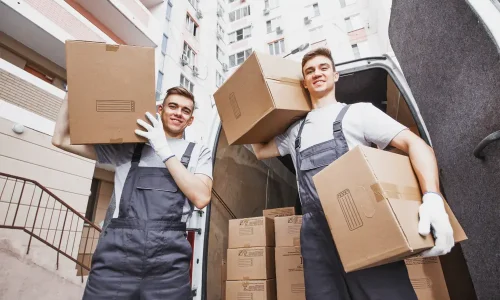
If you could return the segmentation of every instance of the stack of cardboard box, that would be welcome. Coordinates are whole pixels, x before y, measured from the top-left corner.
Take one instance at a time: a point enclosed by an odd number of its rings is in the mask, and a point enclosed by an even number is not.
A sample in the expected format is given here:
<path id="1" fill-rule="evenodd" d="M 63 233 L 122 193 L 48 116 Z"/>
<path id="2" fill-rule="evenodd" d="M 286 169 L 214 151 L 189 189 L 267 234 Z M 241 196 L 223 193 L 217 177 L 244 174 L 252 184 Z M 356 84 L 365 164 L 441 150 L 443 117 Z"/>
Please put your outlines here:
<path id="1" fill-rule="evenodd" d="M 303 260 L 301 255 L 300 240 L 300 231 L 302 223 L 302 216 L 295 215 L 293 206 L 289 208 L 281 208 L 279 213 L 281 216 L 274 217 L 276 243 L 275 241 L 276 249 L 275 250 L 276 268 L 277 300 L 305 300 L 305 290 L 303 266 Z M 264 211 L 264 215 L 269 215 L 269 212 Z"/>
<path id="2" fill-rule="evenodd" d="M 227 299 L 276 300 L 275 266 L 274 249 L 275 242 L 274 239 L 274 223 L 271 218 L 263 217 L 254 217 L 256 218 L 234 219 L 229 221 L 229 233 L 227 257 L 227 270 L 226 295 Z"/>

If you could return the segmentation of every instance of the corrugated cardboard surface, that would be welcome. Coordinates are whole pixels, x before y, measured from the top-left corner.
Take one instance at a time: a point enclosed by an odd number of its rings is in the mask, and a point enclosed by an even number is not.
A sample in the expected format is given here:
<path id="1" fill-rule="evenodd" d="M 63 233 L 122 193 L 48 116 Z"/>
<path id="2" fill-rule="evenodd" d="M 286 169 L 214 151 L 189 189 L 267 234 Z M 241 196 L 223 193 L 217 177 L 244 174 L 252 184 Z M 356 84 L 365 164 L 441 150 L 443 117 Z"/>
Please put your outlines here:
<path id="1" fill-rule="evenodd" d="M 305 300 L 305 289 L 303 269 L 303 262 L 301 254 L 300 247 L 276 247 L 276 270 L 277 290 L 278 300 Z"/>
<path id="2" fill-rule="evenodd" d="M 450 299 L 445 279 L 439 258 L 435 257 L 424 258 L 420 257 L 405 259 L 405 262 L 411 282 L 419 300 L 448 300 Z"/>
<path id="3" fill-rule="evenodd" d="M 289 216 L 285 217 L 276 217 L 274 220 L 275 227 L 276 247 L 281 247 L 300 246 L 300 232 L 302 224 L 302 216 Z"/>
<path id="4" fill-rule="evenodd" d="M 70 138 L 72 144 L 97 144 L 146 142 L 146 140 L 136 135 L 134 129 L 144 129 L 135 123 L 138 118 L 145 119 L 146 110 L 154 115 L 156 111 L 155 98 L 155 68 L 154 59 L 155 53 L 153 48 L 119 45 L 108 45 L 104 43 L 77 41 L 66 41 L 66 56 L 68 87 Z"/>
<path id="5" fill-rule="evenodd" d="M 253 217 L 255 218 L 235 219 L 229 220 L 229 231 L 228 248 L 266 247 L 266 246 L 271 247 L 275 245 L 274 222 L 272 219 L 264 217 Z"/>
<path id="6" fill-rule="evenodd" d="M 283 132 L 297 119 L 301 118 L 312 109 L 306 93 L 300 83 L 302 77 L 300 63 L 261 53 L 254 52 L 226 81 L 214 94 L 214 97 L 223 128 L 230 145 L 237 144 L 246 144 L 266 142 L 275 136 Z"/>
<path id="7" fill-rule="evenodd" d="M 408 157 L 364 146 L 358 146 L 341 157 L 316 175 L 313 179 L 346 272 L 350 272 L 355 270 L 403 259 L 433 246 L 434 242 L 431 236 L 423 237 L 418 234 L 418 210 L 421 203 L 421 197 L 419 185 Z M 454 230 L 456 242 L 463 241 L 467 237 L 448 206 L 446 206 Z"/>
<path id="8" fill-rule="evenodd" d="M 417 124 L 416 124 L 411 112 L 403 96 L 395 84 L 390 75 L 387 75 L 387 114 L 402 124 L 408 127 L 413 130 L 417 128 Z"/>
<path id="9" fill-rule="evenodd" d="M 268 247 L 254 247 L 256 248 L 234 249 L 227 249 L 227 280 L 262 280 L 275 278 L 275 267 L 274 248 Z"/>
<path id="10" fill-rule="evenodd" d="M 227 271 L 227 267 L 226 260 L 224 259 L 222 259 L 221 266 L 221 299 L 224 300 L 226 299 L 226 289 Z"/>
<path id="11" fill-rule="evenodd" d="M 269 280 L 243 281 L 227 281 L 227 291 L 226 295 L 228 300 L 276 300 L 276 283 L 274 279 Z"/>
<path id="12" fill-rule="evenodd" d="M 276 217 L 291 216 L 295 215 L 295 207 L 283 207 L 279 208 L 267 209 L 263 210 L 263 216 L 266 217 L 273 219 Z"/>

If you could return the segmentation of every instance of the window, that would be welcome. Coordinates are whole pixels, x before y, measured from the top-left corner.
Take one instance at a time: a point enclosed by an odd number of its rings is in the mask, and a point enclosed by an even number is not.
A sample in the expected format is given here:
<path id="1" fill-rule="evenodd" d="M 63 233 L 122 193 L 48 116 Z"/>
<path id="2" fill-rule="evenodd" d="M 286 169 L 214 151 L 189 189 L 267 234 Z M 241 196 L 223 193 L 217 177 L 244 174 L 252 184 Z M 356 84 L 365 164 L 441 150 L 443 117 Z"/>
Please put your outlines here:
<path id="1" fill-rule="evenodd" d="M 188 90 L 192 93 L 194 92 L 194 84 L 190 81 L 181 73 L 180 78 L 180 85 Z"/>
<path id="2" fill-rule="evenodd" d="M 221 17 L 222 18 L 224 14 L 224 10 L 218 1 L 217 6 L 217 13 L 218 17 Z"/>
<path id="3" fill-rule="evenodd" d="M 219 87 L 222 85 L 225 80 L 223 76 L 217 71 L 216 72 L 216 86 Z"/>
<path id="4" fill-rule="evenodd" d="M 320 26 L 313 28 L 309 30 L 310 34 L 310 39 L 313 43 L 314 42 L 324 39 L 323 30 L 323 26 Z"/>
<path id="5" fill-rule="evenodd" d="M 188 0 L 188 1 L 197 11 L 198 7 L 198 1 L 196 0 Z"/>
<path id="6" fill-rule="evenodd" d="M 265 5 L 266 10 L 267 9 L 271 9 L 275 8 L 279 6 L 279 1 L 277 0 L 266 0 L 264 1 Z"/>
<path id="7" fill-rule="evenodd" d="M 250 6 L 246 6 L 238 9 L 230 13 L 229 14 L 229 18 L 230 22 L 233 22 L 240 19 L 250 15 Z"/>
<path id="8" fill-rule="evenodd" d="M 343 8 L 349 5 L 355 4 L 357 0 L 340 0 L 340 4 L 342 8 Z"/>
<path id="9" fill-rule="evenodd" d="M 157 85 L 156 90 L 159 92 L 161 92 L 163 80 L 163 76 L 164 74 L 160 71 L 158 71 L 158 75 L 157 82 L 156 87 Z"/>
<path id="10" fill-rule="evenodd" d="M 173 6 L 171 2 L 169 0 L 167 4 L 166 19 L 170 21 L 171 17 L 172 10 L 172 6 Z"/>
<path id="11" fill-rule="evenodd" d="M 223 62 L 224 58 L 224 54 L 223 52 L 217 44 L 216 47 L 216 58 L 220 61 L 218 62 Z"/>
<path id="12" fill-rule="evenodd" d="M 237 66 L 241 64 L 251 55 L 252 51 L 252 49 L 251 48 L 244 51 L 239 52 L 230 56 L 229 57 L 229 61 L 230 67 L 232 67 Z"/>
<path id="13" fill-rule="evenodd" d="M 346 28 L 347 32 L 355 31 L 364 27 L 363 24 L 362 20 L 359 14 L 358 14 L 345 18 L 346 24 Z"/>
<path id="14" fill-rule="evenodd" d="M 267 29 L 267 33 L 270 33 L 276 30 L 276 28 L 280 26 L 281 21 L 281 17 L 278 17 L 267 21 L 266 23 Z"/>
<path id="15" fill-rule="evenodd" d="M 166 51 L 167 47 L 168 38 L 164 33 L 161 46 L 161 50 L 163 55 L 166 55 Z"/>
<path id="16" fill-rule="evenodd" d="M 352 44 L 354 45 L 351 45 L 353 52 L 354 56 L 356 59 L 361 57 L 360 54 L 359 48 L 357 44 Z"/>
<path id="17" fill-rule="evenodd" d="M 319 6 L 318 3 L 314 3 L 316 4 L 309 5 L 305 7 L 307 15 L 308 16 L 312 17 L 311 18 L 315 17 L 320 16 Z"/>
<path id="18" fill-rule="evenodd" d="M 243 28 L 229 34 L 229 42 L 230 44 L 235 42 L 238 41 L 251 37 L 251 26 L 249 26 L 244 28 Z"/>
<path id="19" fill-rule="evenodd" d="M 284 39 L 282 39 L 268 44 L 270 53 L 272 55 L 279 55 L 284 53 L 285 52 L 285 48 Z"/>
<path id="20" fill-rule="evenodd" d="M 197 31 L 199 26 L 198 25 L 194 20 L 189 14 L 186 14 L 186 29 L 195 37 L 196 37 Z"/>
<path id="21" fill-rule="evenodd" d="M 218 33 L 222 36 L 224 36 L 225 31 L 224 30 L 220 24 L 218 22 L 217 25 L 217 33 Z"/>
<path id="22" fill-rule="evenodd" d="M 192 48 L 185 42 L 184 41 L 183 53 L 187 56 L 188 60 L 188 65 L 193 66 L 195 65 L 196 54 Z"/>

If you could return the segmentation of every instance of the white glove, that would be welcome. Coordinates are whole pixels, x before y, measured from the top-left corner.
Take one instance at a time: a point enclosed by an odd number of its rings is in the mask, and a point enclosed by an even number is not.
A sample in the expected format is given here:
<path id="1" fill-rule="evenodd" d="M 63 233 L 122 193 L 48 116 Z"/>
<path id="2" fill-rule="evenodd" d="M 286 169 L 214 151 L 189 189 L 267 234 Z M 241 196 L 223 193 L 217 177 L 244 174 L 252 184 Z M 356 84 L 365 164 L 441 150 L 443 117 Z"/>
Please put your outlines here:
<path id="1" fill-rule="evenodd" d="M 136 129 L 135 132 L 138 135 L 147 138 L 152 146 L 156 153 L 161 159 L 164 162 L 173 157 L 174 155 L 171 150 L 168 144 L 160 115 L 157 112 L 156 118 L 152 116 L 149 112 L 146 112 L 146 116 L 150 121 L 153 126 L 150 125 L 141 119 L 136 120 L 138 121 L 136 122 L 147 130 L 147 132 Z"/>
<path id="2" fill-rule="evenodd" d="M 423 202 L 419 209 L 419 216 L 420 218 L 418 226 L 419 233 L 424 236 L 428 235 L 431 231 L 431 225 L 433 230 L 433 234 L 435 239 L 435 246 L 432 248 L 423 252 L 421 256 L 426 257 L 444 255 L 450 252 L 455 243 L 454 241 L 453 230 L 449 220 L 448 214 L 446 213 L 443 199 L 439 194 L 430 192 L 431 193 L 425 193 L 423 197 Z"/>

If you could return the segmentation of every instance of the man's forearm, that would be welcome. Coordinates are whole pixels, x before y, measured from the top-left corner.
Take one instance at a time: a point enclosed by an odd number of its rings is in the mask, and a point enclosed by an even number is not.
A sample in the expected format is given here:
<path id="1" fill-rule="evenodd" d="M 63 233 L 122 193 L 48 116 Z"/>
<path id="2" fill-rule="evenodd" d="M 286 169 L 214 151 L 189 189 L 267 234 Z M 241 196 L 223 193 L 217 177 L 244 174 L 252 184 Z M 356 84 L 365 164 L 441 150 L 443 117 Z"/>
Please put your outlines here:
<path id="1" fill-rule="evenodd" d="M 211 196 L 211 185 L 204 182 L 196 175 L 188 171 L 176 157 L 174 157 L 167 160 L 165 164 L 179 188 L 184 194 L 198 209 L 202 209 L 210 202 Z M 210 181 L 208 177 L 206 178 Z"/>
<path id="2" fill-rule="evenodd" d="M 408 148 L 408 154 L 415 172 L 418 178 L 422 192 L 433 192 L 440 193 L 439 184 L 439 177 L 437 163 L 435 155 L 433 149 L 429 146 L 422 140 L 418 140 L 410 144 Z"/>

